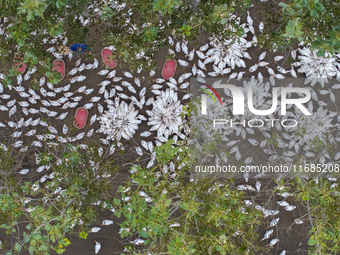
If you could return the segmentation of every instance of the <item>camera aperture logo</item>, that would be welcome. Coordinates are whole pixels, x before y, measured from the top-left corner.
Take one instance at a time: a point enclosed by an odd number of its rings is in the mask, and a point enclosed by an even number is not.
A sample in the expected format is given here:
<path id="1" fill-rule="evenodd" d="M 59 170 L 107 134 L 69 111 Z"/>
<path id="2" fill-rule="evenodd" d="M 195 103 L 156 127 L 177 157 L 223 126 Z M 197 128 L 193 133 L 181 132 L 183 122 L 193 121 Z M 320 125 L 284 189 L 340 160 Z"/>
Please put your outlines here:
<path id="1" fill-rule="evenodd" d="M 276 87 L 272 88 L 272 104 L 270 109 L 260 110 L 255 108 L 253 104 L 253 91 L 251 87 L 248 87 L 247 92 L 247 107 L 252 114 L 262 116 L 267 116 L 277 111 L 279 90 L 281 90 L 281 115 L 287 115 L 287 105 L 292 104 L 296 106 L 303 114 L 307 116 L 312 115 L 309 111 L 303 104 L 308 103 L 311 98 L 311 94 L 308 89 L 295 87 Z M 217 107 L 217 103 L 212 93 L 207 89 L 210 89 L 216 96 L 219 100 L 220 104 L 223 106 L 221 98 L 215 89 L 225 89 L 229 90 L 232 96 L 232 111 L 233 115 L 245 115 L 245 96 L 243 91 L 237 86 L 229 84 L 218 84 L 213 87 L 204 83 L 199 83 L 207 88 L 202 88 L 202 85 L 199 89 L 207 93 L 205 94 L 201 94 L 201 115 L 207 115 L 207 94 L 211 97 Z M 246 128 L 246 121 L 244 120 L 240 122 L 233 122 L 233 120 L 223 119 L 213 119 L 213 126 L 222 125 L 228 125 L 231 127 L 234 125 L 242 125 Z M 266 121 L 270 121 L 273 128 L 275 121 L 279 121 L 283 127 L 295 127 L 299 123 L 294 119 L 285 119 L 281 120 L 277 119 L 266 119 Z M 248 127 L 260 127 L 266 124 L 263 119 L 251 119 L 247 121 Z M 303 94 L 305 97 L 295 98 L 288 98 L 292 93 Z"/>

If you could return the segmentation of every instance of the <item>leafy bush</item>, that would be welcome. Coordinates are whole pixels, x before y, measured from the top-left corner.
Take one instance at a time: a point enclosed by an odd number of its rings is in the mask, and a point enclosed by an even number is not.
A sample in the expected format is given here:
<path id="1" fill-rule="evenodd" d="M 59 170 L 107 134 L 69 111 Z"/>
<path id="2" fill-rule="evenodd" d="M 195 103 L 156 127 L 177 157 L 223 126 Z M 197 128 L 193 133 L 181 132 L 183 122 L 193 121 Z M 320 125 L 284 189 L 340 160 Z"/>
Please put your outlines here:
<path id="1" fill-rule="evenodd" d="M 260 37 L 260 41 L 266 46 L 270 45 L 276 48 L 280 48 L 283 46 L 291 46 L 299 42 L 303 43 L 305 45 L 310 44 L 313 49 L 318 49 L 318 56 L 323 56 L 326 51 L 332 54 L 340 51 L 340 17 L 340 5 L 338 2 L 329 0 L 294 0 L 292 1 L 282 1 L 277 4 L 274 2 L 263 3 L 263 9 L 267 9 L 268 12 L 262 17 L 264 17 L 263 21 L 265 25 L 265 31 L 264 35 Z"/>
<path id="2" fill-rule="evenodd" d="M 0 27 L 3 34 L 2 42 L 0 48 L 1 61 L 4 65 L 5 69 L 5 74 L 8 75 L 7 79 L 2 81 L 5 85 L 13 83 L 11 78 L 17 74 L 12 66 L 13 62 L 14 53 L 22 54 L 24 57 L 23 62 L 27 64 L 30 71 L 35 65 L 38 69 L 36 75 L 41 75 L 52 69 L 52 56 L 47 53 L 43 41 L 46 37 L 49 41 L 54 38 L 57 41 L 56 46 L 61 45 L 66 36 L 69 44 L 84 42 L 89 29 L 81 23 L 79 19 L 74 19 L 82 15 L 84 8 L 88 3 L 88 1 L 77 0 L 75 1 L 60 0 L 52 1 L 34 0 L 16 1 L 18 0 L 8 1 L 0 1 L 0 10 L 1 22 Z M 48 76 L 50 82 L 56 83 L 59 79 L 54 79 L 55 73 L 50 72 Z"/>
<path id="3" fill-rule="evenodd" d="M 87 151 L 79 151 L 79 146 L 68 145 L 61 158 L 49 151 L 40 154 L 40 164 L 50 166 L 51 174 L 45 175 L 47 179 L 44 187 L 41 187 L 40 181 L 26 183 L 14 192 L 3 192 L 0 197 L 0 227 L 6 230 L 6 235 L 12 235 L 16 242 L 13 247 L 10 243 L 3 243 L 9 254 L 23 250 L 28 250 L 30 254 L 49 254 L 52 248 L 60 255 L 70 243 L 66 236 L 69 233 L 79 233 L 81 238 L 86 238 L 86 232 L 90 224 L 96 219 L 99 201 L 104 200 L 110 197 L 111 181 L 110 177 L 116 170 L 112 160 L 99 157 L 97 151 L 94 147 L 90 147 Z"/>
<path id="4" fill-rule="evenodd" d="M 332 183 L 326 179 L 321 178 L 312 180 L 297 179 L 296 184 L 296 193 L 299 198 L 306 203 L 308 210 L 308 215 L 306 215 L 307 220 L 309 220 L 311 225 L 310 235 L 308 243 L 311 246 L 308 254 L 338 254 L 340 251 L 339 243 L 340 235 L 340 207 L 339 200 L 340 188 L 337 183 Z"/>
<path id="5" fill-rule="evenodd" d="M 164 145 L 155 149 L 159 164 L 152 171 L 143 169 L 139 167 L 134 167 L 131 181 L 127 182 L 125 186 L 120 186 L 118 190 L 122 199 L 115 198 L 114 203 L 116 210 L 115 214 L 119 217 L 124 216 L 125 221 L 119 225 L 123 228 L 120 234 L 122 238 L 133 235 L 143 239 L 146 246 L 143 252 L 175 254 L 251 254 L 260 249 L 255 243 L 257 236 L 255 232 L 262 214 L 252 207 L 243 207 L 244 194 L 232 188 L 232 180 L 202 179 L 190 179 L 187 172 L 188 166 L 188 155 L 186 149 L 171 146 L 172 140 Z M 166 169 L 177 171 L 168 174 Z M 134 251 L 132 243 L 128 249 Z"/>

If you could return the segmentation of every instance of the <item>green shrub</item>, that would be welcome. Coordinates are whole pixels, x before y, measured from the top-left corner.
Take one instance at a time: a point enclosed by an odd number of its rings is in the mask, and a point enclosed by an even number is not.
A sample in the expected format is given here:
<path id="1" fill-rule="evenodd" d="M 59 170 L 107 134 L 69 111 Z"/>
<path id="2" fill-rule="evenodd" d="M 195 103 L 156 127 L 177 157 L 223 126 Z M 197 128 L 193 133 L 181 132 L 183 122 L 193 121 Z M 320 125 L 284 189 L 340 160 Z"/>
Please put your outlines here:
<path id="1" fill-rule="evenodd" d="M 259 223 L 262 214 L 252 207 L 243 207 L 244 194 L 232 188 L 232 180 L 202 179 L 190 180 L 187 171 L 188 155 L 185 147 L 172 147 L 170 141 L 156 150 L 159 165 L 150 171 L 139 167 L 134 167 L 131 181 L 127 182 L 125 186 L 120 186 L 118 190 L 121 198 L 115 198 L 114 203 L 116 210 L 115 214 L 119 217 L 124 216 L 125 220 L 120 225 L 124 230 L 120 234 L 122 238 L 133 235 L 145 240 L 145 250 L 154 253 L 179 254 L 252 254 L 261 249 L 255 243 L 257 236 L 255 230 Z M 175 163 L 176 174 L 164 174 L 165 165 L 171 161 Z M 132 252 L 134 247 L 131 243 L 128 248 Z"/>
<path id="2" fill-rule="evenodd" d="M 91 147 L 87 150 L 80 151 L 78 146 L 75 147 L 69 144 L 61 157 L 49 150 L 40 154 L 40 164 L 50 166 L 48 179 L 44 184 L 40 184 L 39 181 L 26 183 L 20 187 L 16 187 L 15 192 L 3 192 L 0 197 L 0 228 L 5 229 L 7 235 L 12 235 L 16 243 L 4 243 L 8 254 L 28 249 L 29 254 L 49 254 L 52 249 L 61 254 L 70 243 L 66 236 L 68 234 L 79 234 L 81 238 L 86 238 L 89 225 L 96 220 L 98 209 L 97 205 L 104 205 L 101 201 L 111 197 L 111 180 L 110 176 L 115 173 L 116 169 L 114 162 L 108 158 L 99 158 L 96 147 Z"/>
<path id="3" fill-rule="evenodd" d="M 297 179 L 296 184 L 296 193 L 299 199 L 305 202 L 308 210 L 308 215 L 306 215 L 306 220 L 310 222 L 311 227 L 310 232 L 310 236 L 307 244 L 310 245 L 309 254 L 338 254 L 340 251 L 339 243 L 340 235 L 340 207 L 339 196 L 340 188 L 338 184 L 333 184 L 326 179 L 321 178 L 312 180 Z"/>
<path id="4" fill-rule="evenodd" d="M 277 4 L 274 2 L 263 3 L 262 8 L 267 10 L 262 19 L 265 25 L 265 34 L 259 37 L 264 46 L 271 46 L 276 48 L 280 48 L 283 46 L 293 46 L 297 43 L 303 42 L 304 45 L 310 44 L 313 49 L 318 49 L 318 56 L 323 56 L 326 51 L 332 54 L 340 51 L 340 6 L 339 2 L 328 0 L 293 0 L 291 1 L 282 1 Z"/>

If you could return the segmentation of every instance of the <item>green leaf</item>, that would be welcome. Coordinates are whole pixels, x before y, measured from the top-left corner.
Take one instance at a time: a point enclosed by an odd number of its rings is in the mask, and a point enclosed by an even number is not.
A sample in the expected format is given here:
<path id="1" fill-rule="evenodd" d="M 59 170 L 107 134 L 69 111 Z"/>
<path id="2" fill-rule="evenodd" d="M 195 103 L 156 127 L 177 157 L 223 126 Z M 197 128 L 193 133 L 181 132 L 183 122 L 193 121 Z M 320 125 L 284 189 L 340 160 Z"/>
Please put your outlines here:
<path id="1" fill-rule="evenodd" d="M 83 231 L 79 233 L 79 237 L 83 239 L 86 239 L 88 235 L 89 234 Z"/>
<path id="2" fill-rule="evenodd" d="M 153 26 L 148 29 L 145 29 L 144 33 L 143 34 L 143 40 L 149 42 L 150 42 L 156 39 L 157 34 L 158 30 L 158 28 Z"/>
<path id="3" fill-rule="evenodd" d="M 154 3 L 152 4 L 153 8 L 153 11 L 160 11 L 163 16 L 167 14 L 168 13 L 171 15 L 174 8 L 179 6 L 182 3 L 181 0 L 154 0 Z"/>
<path id="4" fill-rule="evenodd" d="M 318 241 L 311 238 L 308 240 L 308 245 L 313 246 L 317 244 L 318 242 Z"/>
<path id="5" fill-rule="evenodd" d="M 46 224 L 44 228 L 45 228 L 46 231 L 50 231 L 51 228 L 49 224 Z"/>
<path id="6" fill-rule="evenodd" d="M 148 238 L 149 235 L 148 234 L 146 231 L 141 230 L 140 232 L 139 230 L 139 235 L 140 233 L 141 237 L 146 238 Z"/>
<path id="7" fill-rule="evenodd" d="M 289 19 L 288 24 L 286 27 L 286 33 L 283 35 L 285 36 L 293 39 L 296 38 L 299 40 L 302 40 L 303 38 L 302 24 L 300 22 L 300 18 L 296 18 L 292 20 L 290 20 Z"/>
<path id="8" fill-rule="evenodd" d="M 32 255 L 34 254 L 34 249 L 35 251 L 34 246 L 30 245 L 32 246 L 29 246 L 29 253 Z"/>
<path id="9" fill-rule="evenodd" d="M 14 249 L 15 251 L 20 252 L 22 248 L 20 244 L 17 242 L 16 244 L 15 242 Z"/>

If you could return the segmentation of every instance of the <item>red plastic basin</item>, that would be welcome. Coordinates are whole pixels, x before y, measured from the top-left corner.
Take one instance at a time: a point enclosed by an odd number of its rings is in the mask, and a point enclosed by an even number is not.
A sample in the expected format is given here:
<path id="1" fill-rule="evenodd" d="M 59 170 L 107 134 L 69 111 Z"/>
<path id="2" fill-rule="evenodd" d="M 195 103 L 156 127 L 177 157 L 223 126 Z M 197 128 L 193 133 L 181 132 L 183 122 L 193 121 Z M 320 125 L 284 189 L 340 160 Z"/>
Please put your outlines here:
<path id="1" fill-rule="evenodd" d="M 104 59 L 105 65 L 109 67 L 111 69 L 115 68 L 117 64 L 112 58 L 112 54 L 113 54 L 111 50 L 107 48 L 103 48 L 105 49 L 102 49 L 101 54 L 102 58 Z"/>
<path id="2" fill-rule="evenodd" d="M 161 74 L 164 79 L 168 79 L 174 76 L 177 66 L 177 61 L 175 60 L 166 60 L 163 66 L 163 68 Z"/>
<path id="3" fill-rule="evenodd" d="M 75 119 L 73 123 L 74 125 L 77 129 L 81 129 L 85 127 L 88 115 L 88 111 L 85 109 L 81 107 L 77 109 L 75 115 Z"/>
<path id="4" fill-rule="evenodd" d="M 27 66 L 26 64 L 22 62 L 23 58 L 22 56 L 16 56 L 14 60 L 15 65 L 14 63 L 14 65 L 16 68 L 18 72 L 23 73 L 26 71 L 26 66 Z"/>
<path id="5" fill-rule="evenodd" d="M 55 59 L 53 62 L 53 66 L 52 70 L 55 71 L 59 72 L 60 73 L 62 77 L 61 79 L 62 81 L 65 77 L 65 62 L 61 59 Z"/>

